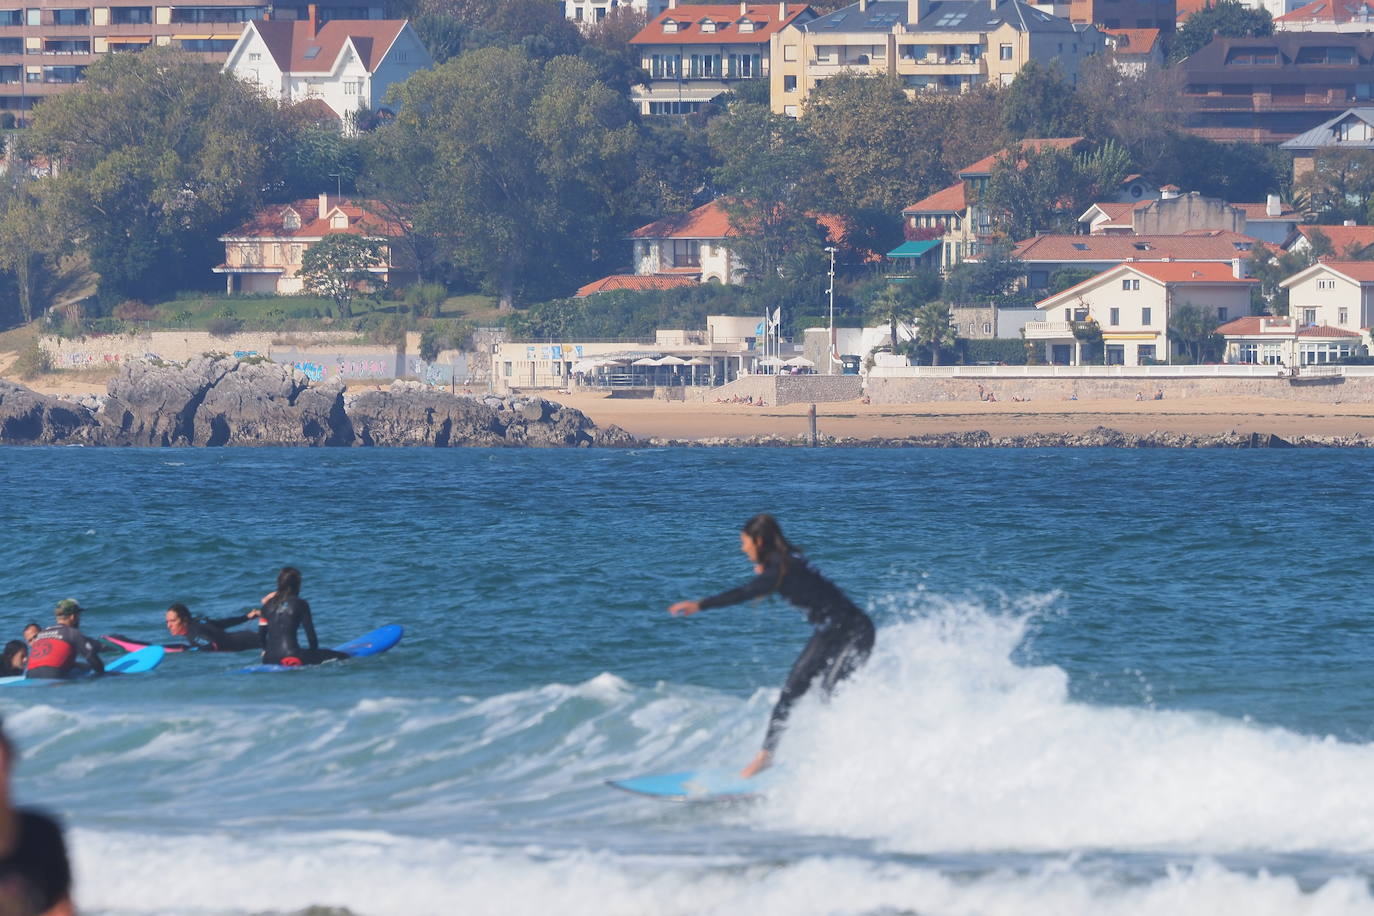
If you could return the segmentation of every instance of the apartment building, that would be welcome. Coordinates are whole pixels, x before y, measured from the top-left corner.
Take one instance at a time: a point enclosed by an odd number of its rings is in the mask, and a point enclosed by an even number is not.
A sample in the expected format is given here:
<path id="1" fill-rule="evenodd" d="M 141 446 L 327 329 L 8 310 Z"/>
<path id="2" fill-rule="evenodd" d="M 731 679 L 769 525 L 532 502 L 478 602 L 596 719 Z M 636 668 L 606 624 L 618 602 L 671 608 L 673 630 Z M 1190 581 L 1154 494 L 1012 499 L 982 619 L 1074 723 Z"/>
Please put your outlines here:
<path id="1" fill-rule="evenodd" d="M 668 8 L 668 0 L 565 0 L 563 5 L 566 18 L 570 19 L 582 26 L 593 25 L 600 22 L 617 9 L 627 9 L 646 14 L 648 18 L 653 19 Z"/>
<path id="2" fill-rule="evenodd" d="M 669 0 L 669 8 L 650 22 L 631 42 L 641 55 L 641 65 L 650 75 L 650 85 L 633 87 L 632 98 L 644 115 L 675 115 L 692 113 L 741 82 L 768 79 L 770 40 L 781 28 L 814 18 L 815 14 L 806 4 L 779 2 L 775 4 L 686 4 L 678 7 L 676 0 Z"/>
<path id="3" fill-rule="evenodd" d="M 86 69 L 99 55 L 121 51 L 138 51 L 151 45 L 174 47 L 194 54 L 210 63 L 223 63 L 248 22 L 265 19 L 290 20 L 309 18 L 312 7 L 321 23 L 334 19 L 381 19 L 383 6 L 373 0 L 341 0 L 337 3 L 277 5 L 263 0 L 189 0 L 172 5 L 95 5 L 64 0 L 46 1 L 32 7 L 0 9 L 0 112 L 12 113 L 21 123 L 36 104 L 82 80 Z"/>
<path id="4" fill-rule="evenodd" d="M 1009 85 L 1026 62 L 1056 63 L 1070 82 L 1076 82 L 1081 62 L 1105 49 L 1104 35 L 1092 25 L 1077 25 L 1021 0 L 860 0 L 855 4 L 808 21 L 793 23 L 780 30 L 771 43 L 770 93 L 773 112 L 797 116 L 818 82 L 840 73 L 884 74 L 899 77 L 909 92 L 964 92 L 982 84 Z"/>
<path id="5" fill-rule="evenodd" d="M 1185 83 L 1186 124 L 1190 132 L 1214 140 L 1279 144 L 1345 112 L 1355 102 L 1374 98 L 1374 36 L 1329 32 L 1278 32 L 1263 38 L 1217 38 L 1179 64 Z"/>

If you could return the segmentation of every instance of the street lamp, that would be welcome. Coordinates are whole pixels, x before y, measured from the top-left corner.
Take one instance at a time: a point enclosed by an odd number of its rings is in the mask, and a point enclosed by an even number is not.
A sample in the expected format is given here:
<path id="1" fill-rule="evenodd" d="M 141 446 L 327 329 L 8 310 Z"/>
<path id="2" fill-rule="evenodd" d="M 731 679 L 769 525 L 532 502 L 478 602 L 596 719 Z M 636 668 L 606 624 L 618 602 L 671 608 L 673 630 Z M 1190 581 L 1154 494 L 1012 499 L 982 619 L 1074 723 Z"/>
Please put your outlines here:
<path id="1" fill-rule="evenodd" d="M 830 254 L 829 281 L 828 293 L 829 301 L 829 351 L 827 355 L 827 374 L 834 374 L 834 367 L 837 356 L 837 344 L 834 320 L 834 291 L 835 261 L 836 247 L 828 246 L 824 249 Z"/>

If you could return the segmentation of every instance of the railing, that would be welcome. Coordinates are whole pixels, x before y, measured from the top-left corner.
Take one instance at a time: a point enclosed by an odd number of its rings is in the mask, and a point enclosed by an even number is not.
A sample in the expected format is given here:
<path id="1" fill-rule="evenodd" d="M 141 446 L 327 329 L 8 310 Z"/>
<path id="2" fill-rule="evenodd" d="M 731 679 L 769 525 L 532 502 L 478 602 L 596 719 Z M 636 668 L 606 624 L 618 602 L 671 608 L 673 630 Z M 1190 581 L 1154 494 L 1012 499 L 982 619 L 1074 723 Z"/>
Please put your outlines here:
<path id="1" fill-rule="evenodd" d="M 1074 323 L 1067 321 L 1030 321 L 1024 326 L 1026 337 L 1030 339 L 1038 339 L 1072 337 L 1074 333 Z"/>
<path id="2" fill-rule="evenodd" d="M 931 366 L 875 367 L 869 373 L 870 378 L 948 378 L 971 377 L 1013 378 L 1113 378 L 1125 377 L 1148 378 L 1209 377 L 1282 378 L 1285 371 L 1281 366 L 1255 365 L 1216 364 L 1212 365 L 1090 366 Z"/>

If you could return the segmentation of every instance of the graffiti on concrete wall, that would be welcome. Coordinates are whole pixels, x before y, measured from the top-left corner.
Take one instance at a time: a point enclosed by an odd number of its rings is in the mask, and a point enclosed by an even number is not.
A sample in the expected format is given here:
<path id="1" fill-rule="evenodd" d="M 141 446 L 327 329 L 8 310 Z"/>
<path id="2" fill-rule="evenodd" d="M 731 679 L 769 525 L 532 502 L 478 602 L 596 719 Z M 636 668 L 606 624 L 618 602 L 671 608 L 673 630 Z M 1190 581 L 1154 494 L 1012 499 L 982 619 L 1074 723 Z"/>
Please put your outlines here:
<path id="1" fill-rule="evenodd" d="M 305 361 L 293 361 L 286 364 L 302 372 L 312 381 L 322 381 L 325 376 L 325 371 L 323 366 L 317 363 Z"/>

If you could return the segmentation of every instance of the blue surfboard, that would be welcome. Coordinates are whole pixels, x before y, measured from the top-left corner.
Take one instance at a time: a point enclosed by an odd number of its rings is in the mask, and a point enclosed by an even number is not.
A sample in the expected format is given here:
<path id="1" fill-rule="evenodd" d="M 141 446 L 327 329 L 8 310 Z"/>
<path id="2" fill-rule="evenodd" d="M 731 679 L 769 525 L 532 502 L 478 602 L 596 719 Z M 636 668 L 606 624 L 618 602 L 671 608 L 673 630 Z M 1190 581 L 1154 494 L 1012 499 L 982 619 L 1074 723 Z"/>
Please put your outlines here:
<path id="1" fill-rule="evenodd" d="M 342 652 L 353 658 L 372 656 L 386 651 L 398 643 L 403 636 L 404 630 L 401 625 L 386 625 L 348 642 L 334 647 L 335 651 Z M 292 671 L 316 667 L 318 665 L 300 666 L 260 664 L 237 669 L 235 673 L 250 673 Z"/>
<path id="2" fill-rule="evenodd" d="M 140 674 L 149 672 L 157 668 L 164 658 L 167 651 L 162 647 L 154 645 L 129 653 L 106 665 L 104 673 L 108 675 L 121 674 Z M 89 680 L 93 678 L 93 671 L 84 668 L 67 678 L 28 678 L 22 675 L 0 678 L 0 686 L 41 685 L 49 685 L 81 680 Z"/>
<path id="3" fill-rule="evenodd" d="M 742 778 L 737 769 L 708 769 L 641 776 L 628 779 L 607 781 L 608 785 L 631 793 L 665 800 L 680 801 L 718 801 L 751 799 L 763 795 L 775 779 L 776 767 L 750 778 Z"/>

